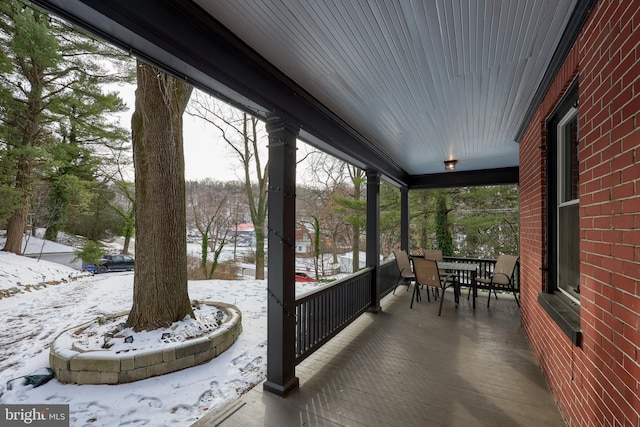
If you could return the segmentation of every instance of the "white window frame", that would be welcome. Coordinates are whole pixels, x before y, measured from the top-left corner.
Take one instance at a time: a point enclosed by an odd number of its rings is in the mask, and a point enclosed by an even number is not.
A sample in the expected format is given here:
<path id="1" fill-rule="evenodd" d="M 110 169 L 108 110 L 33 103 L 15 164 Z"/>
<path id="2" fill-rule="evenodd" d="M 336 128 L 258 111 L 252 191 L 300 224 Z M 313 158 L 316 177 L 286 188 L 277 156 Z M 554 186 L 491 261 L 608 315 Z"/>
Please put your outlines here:
<path id="1" fill-rule="evenodd" d="M 564 149 L 566 144 L 565 133 L 566 126 L 572 121 L 577 118 L 578 112 L 578 108 L 572 106 L 567 112 L 560 121 L 557 126 L 557 170 L 556 174 L 557 180 L 557 199 L 556 216 L 557 222 L 559 225 L 560 211 L 562 208 L 579 205 L 579 198 L 568 200 L 564 200 L 565 182 L 565 156 L 566 150 Z M 580 305 L 580 300 L 573 294 L 567 291 L 560 285 L 561 259 L 562 257 L 560 239 L 565 236 L 558 228 L 556 235 L 556 264 L 557 268 L 556 275 L 557 290 L 561 292 L 574 302 Z"/>

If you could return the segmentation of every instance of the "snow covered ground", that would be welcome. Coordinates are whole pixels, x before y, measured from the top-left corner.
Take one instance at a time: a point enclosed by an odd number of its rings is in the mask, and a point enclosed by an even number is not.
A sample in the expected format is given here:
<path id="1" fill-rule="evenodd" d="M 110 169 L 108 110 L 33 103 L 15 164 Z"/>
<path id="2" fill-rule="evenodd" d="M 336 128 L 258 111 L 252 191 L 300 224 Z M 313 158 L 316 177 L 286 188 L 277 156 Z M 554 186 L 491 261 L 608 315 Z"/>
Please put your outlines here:
<path id="1" fill-rule="evenodd" d="M 70 426 L 189 426 L 208 412 L 220 408 L 265 379 L 266 371 L 266 318 L 267 288 L 266 281 L 247 279 L 239 281 L 193 281 L 189 283 L 189 298 L 226 302 L 236 305 L 242 312 L 243 332 L 233 346 L 220 356 L 205 364 L 170 374 L 122 385 L 76 385 L 59 383 L 56 379 L 36 388 L 17 379 L 8 390 L 7 381 L 36 372 L 48 366 L 49 346 L 52 340 L 64 330 L 106 314 L 129 310 L 132 304 L 133 273 L 110 273 L 101 275 L 80 277 L 70 280 L 69 276 L 79 272 L 63 266 L 0 252 L 0 289 L 13 288 L 19 290 L 12 296 L 0 300 L 0 404 L 68 404 L 70 408 Z M 305 292 L 318 284 L 297 283 L 297 292 Z M 59 283 L 35 288 L 26 285 L 48 281 Z"/>
<path id="2" fill-rule="evenodd" d="M 6 295 L 21 292 L 43 284 L 56 284 L 62 282 L 72 281 L 82 277 L 87 277 L 89 273 L 79 271 L 64 265 L 41 260 L 31 259 L 6 252 L 0 251 L 0 295 Z"/>

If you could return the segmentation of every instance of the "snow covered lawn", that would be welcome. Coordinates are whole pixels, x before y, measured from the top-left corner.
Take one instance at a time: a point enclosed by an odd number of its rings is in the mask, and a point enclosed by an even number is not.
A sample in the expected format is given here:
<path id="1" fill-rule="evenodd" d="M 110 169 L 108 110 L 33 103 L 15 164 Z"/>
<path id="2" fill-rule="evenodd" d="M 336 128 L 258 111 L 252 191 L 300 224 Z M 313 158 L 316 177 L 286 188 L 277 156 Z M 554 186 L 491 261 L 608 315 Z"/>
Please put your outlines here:
<path id="1" fill-rule="evenodd" d="M 266 372 L 266 281 L 249 280 L 235 281 L 194 281 L 189 283 L 190 299 L 220 301 L 236 305 L 241 310 L 243 332 L 233 346 L 220 356 L 205 364 L 174 373 L 122 385 L 84 385 L 62 384 L 55 379 L 37 388 L 23 384 L 22 380 L 13 381 L 11 391 L 5 386 L 11 379 L 36 372 L 49 365 L 49 345 L 54 338 L 67 328 L 84 323 L 105 315 L 130 310 L 132 303 L 133 272 L 114 273 L 85 277 L 36 289 L 23 286 L 28 283 L 57 282 L 68 277 L 74 270 L 43 261 L 39 261 L 0 252 L 0 288 L 20 288 L 20 292 L 0 301 L 0 404 L 70 404 L 71 426 L 189 426 L 209 411 L 220 408 L 263 380 Z"/>

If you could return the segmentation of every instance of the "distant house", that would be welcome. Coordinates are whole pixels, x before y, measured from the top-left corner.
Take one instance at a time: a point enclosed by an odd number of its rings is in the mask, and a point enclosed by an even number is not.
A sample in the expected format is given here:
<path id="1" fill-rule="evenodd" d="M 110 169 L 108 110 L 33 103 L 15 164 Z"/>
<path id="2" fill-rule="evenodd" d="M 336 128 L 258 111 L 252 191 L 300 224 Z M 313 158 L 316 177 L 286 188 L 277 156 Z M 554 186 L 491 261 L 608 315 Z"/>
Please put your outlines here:
<path id="1" fill-rule="evenodd" d="M 26 235 L 23 239 L 23 255 L 31 258 L 44 260 L 68 266 L 78 270 L 82 270 L 82 261 L 75 258 L 77 257 L 75 248 L 55 242 L 46 240 L 36 237 Z M 3 235 L 0 239 L 0 245 L 4 246 L 5 237 Z"/>
<path id="2" fill-rule="evenodd" d="M 235 230 L 232 230 L 231 237 L 235 237 L 238 246 L 244 246 L 249 247 L 255 245 L 255 232 L 254 225 L 250 223 L 244 223 L 238 225 Z"/>
<path id="3" fill-rule="evenodd" d="M 338 257 L 340 268 L 341 273 L 353 273 L 353 253 L 349 252 L 341 255 Z M 359 267 L 362 268 L 366 267 L 366 252 L 360 250 L 359 255 Z"/>
<path id="4" fill-rule="evenodd" d="M 305 226 L 301 224 L 297 224 L 295 232 L 295 251 L 296 255 L 305 256 L 313 256 L 312 243 L 312 237 L 310 232 Z"/>

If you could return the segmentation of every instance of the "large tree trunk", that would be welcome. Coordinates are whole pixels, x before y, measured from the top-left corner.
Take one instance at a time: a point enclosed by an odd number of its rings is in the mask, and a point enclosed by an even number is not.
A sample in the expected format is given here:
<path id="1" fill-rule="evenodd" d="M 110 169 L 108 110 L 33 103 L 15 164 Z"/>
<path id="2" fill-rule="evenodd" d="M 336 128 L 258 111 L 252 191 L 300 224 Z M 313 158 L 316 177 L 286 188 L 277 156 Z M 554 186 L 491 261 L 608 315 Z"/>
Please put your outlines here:
<path id="1" fill-rule="evenodd" d="M 257 280 L 265 280 L 265 241 L 264 224 L 264 220 L 262 223 L 258 222 L 254 228 L 255 231 L 256 241 L 255 278 Z"/>
<path id="2" fill-rule="evenodd" d="M 24 154 L 22 159 L 18 163 L 18 171 L 16 177 L 16 187 L 20 192 L 20 201 L 19 206 L 13 213 L 9 219 L 7 225 L 6 241 L 3 250 L 21 255 L 24 234 L 26 230 L 28 213 L 32 191 L 32 187 L 31 183 L 32 179 L 33 160 L 30 155 Z"/>
<path id="3" fill-rule="evenodd" d="M 44 74 L 44 67 L 34 62 L 25 74 L 31 86 L 24 109 L 9 120 L 11 131 L 16 141 L 20 141 L 19 146 L 20 152 L 16 175 L 15 188 L 20 191 L 20 201 L 19 206 L 10 217 L 7 224 L 7 238 L 5 244 L 4 251 L 22 254 L 23 237 L 26 230 L 27 222 L 33 191 L 33 172 L 35 161 L 33 150 L 41 145 L 43 99 L 42 98 Z M 33 229 L 35 233 L 35 223 Z"/>
<path id="4" fill-rule="evenodd" d="M 193 87 L 139 61 L 137 62 L 137 76 L 136 105 L 132 120 L 132 130 L 135 176 L 136 208 L 135 212 L 136 230 L 136 265 L 134 279 L 133 305 L 126 323 L 135 330 L 150 330 L 168 326 L 193 314 L 188 294 L 186 248 L 186 219 L 182 117 Z"/>
<path id="5" fill-rule="evenodd" d="M 6 241 L 3 250 L 17 254 L 22 256 L 22 246 L 24 233 L 26 226 L 28 210 L 23 207 L 21 207 L 15 211 L 9 219 L 7 225 Z"/>

